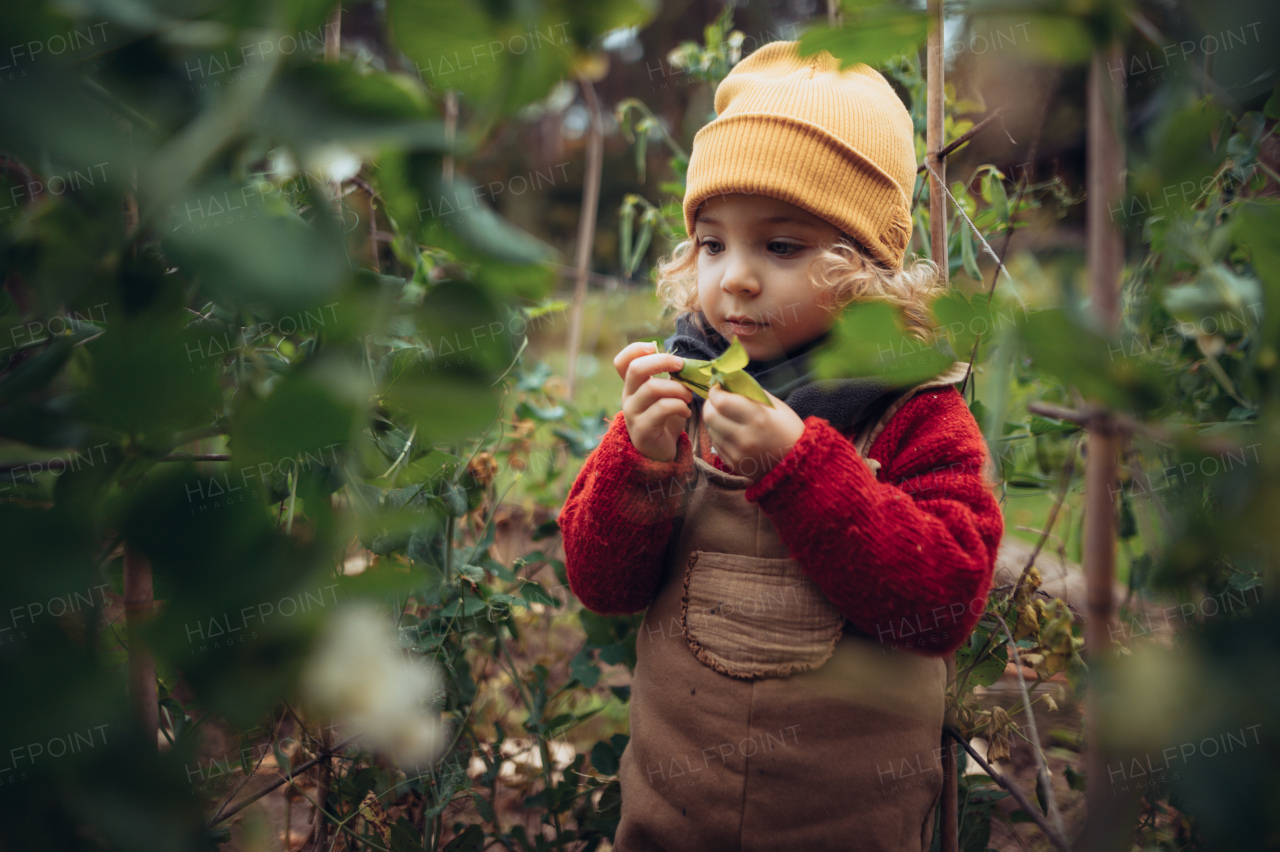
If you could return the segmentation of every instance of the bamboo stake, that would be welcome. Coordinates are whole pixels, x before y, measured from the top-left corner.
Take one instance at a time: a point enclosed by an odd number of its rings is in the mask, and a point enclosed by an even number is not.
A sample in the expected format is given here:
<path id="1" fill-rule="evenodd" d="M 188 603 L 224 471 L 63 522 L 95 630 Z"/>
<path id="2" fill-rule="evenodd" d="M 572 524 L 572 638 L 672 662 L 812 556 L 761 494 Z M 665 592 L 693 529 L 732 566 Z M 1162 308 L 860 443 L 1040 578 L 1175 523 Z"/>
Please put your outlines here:
<path id="1" fill-rule="evenodd" d="M 1087 258 L 1091 297 L 1098 325 L 1105 335 L 1114 336 L 1119 328 L 1119 288 L 1123 262 L 1123 241 L 1108 213 L 1121 199 L 1124 162 L 1122 148 L 1123 100 L 1110 85 L 1107 69 L 1122 62 L 1119 45 L 1114 42 L 1094 52 L 1089 73 L 1087 105 Z M 1090 423 L 1087 448 L 1084 565 L 1087 586 L 1086 657 L 1094 673 L 1109 656 L 1112 646 L 1110 629 L 1114 613 L 1112 591 L 1115 574 L 1115 517 L 1114 494 L 1119 436 L 1115 419 L 1106 414 Z M 1085 725 L 1087 740 L 1086 774 L 1087 784 L 1086 801 L 1091 823 L 1113 809 L 1114 799 L 1105 785 L 1108 756 L 1099 739 L 1099 697 L 1096 687 L 1090 689 L 1086 700 Z"/>
<path id="2" fill-rule="evenodd" d="M 930 184 L 930 237 L 932 258 L 939 266 L 944 281 L 949 280 L 949 268 L 947 256 L 947 211 L 944 185 L 946 174 L 945 160 L 941 153 L 944 143 L 945 88 L 943 44 L 943 19 L 942 0 L 928 0 L 928 10 L 930 25 L 927 44 L 927 64 L 926 83 L 927 89 L 926 160 L 933 172 L 934 179 Z"/>
<path id="3" fill-rule="evenodd" d="M 603 153 L 603 123 L 599 103 L 590 80 L 580 74 L 579 83 L 591 117 L 587 143 L 587 159 L 580 216 L 576 260 L 576 278 L 570 311 L 566 372 L 567 398 L 572 400 L 575 390 L 577 361 L 580 349 L 591 252 L 594 241 L 601 177 Z"/>
<path id="4" fill-rule="evenodd" d="M 950 277 L 947 244 L 947 212 L 944 182 L 945 178 L 944 132 L 945 122 L 944 36 L 942 0 L 928 0 L 928 11 L 930 23 L 927 41 L 926 163 L 931 160 L 932 172 L 930 179 L 930 243 L 932 259 L 937 264 L 944 283 Z M 958 771 L 955 750 L 948 748 L 943 750 L 942 763 L 943 785 L 941 804 L 941 852 L 956 852 L 958 845 Z M 954 652 L 945 659 L 947 688 L 954 691 L 957 669 Z M 947 722 L 954 725 L 954 712 L 949 710 Z"/>

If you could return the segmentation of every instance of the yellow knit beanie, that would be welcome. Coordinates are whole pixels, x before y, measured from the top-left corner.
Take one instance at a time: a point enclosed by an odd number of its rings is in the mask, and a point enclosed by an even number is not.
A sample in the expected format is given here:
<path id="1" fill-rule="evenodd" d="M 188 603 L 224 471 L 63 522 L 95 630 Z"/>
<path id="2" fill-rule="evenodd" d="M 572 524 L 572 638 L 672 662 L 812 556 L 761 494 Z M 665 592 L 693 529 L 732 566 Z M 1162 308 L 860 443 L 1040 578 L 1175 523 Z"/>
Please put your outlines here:
<path id="1" fill-rule="evenodd" d="M 784 200 L 821 217 L 857 240 L 885 265 L 900 269 L 912 229 L 910 204 L 916 173 L 913 125 L 907 109 L 882 74 L 861 62 L 840 72 L 838 60 L 826 50 L 802 59 L 793 40 L 767 43 L 736 65 L 717 88 L 714 105 L 717 117 L 696 133 L 690 158 L 683 208 L 688 235 L 694 235 L 694 218 L 700 203 L 713 196 L 731 193 L 757 193 Z"/>

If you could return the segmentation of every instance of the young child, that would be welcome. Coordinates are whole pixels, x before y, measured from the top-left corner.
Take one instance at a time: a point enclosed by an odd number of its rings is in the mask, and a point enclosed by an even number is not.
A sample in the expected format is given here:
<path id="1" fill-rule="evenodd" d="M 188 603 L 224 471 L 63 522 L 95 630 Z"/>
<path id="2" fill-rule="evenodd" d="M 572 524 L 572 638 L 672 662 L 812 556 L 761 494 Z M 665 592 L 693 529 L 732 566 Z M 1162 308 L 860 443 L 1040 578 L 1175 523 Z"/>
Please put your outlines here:
<path id="1" fill-rule="evenodd" d="M 647 611 L 639 632 L 630 711 L 631 733 L 620 767 L 621 815 L 614 848 L 622 852 L 764 850 L 926 850 L 940 793 L 946 655 L 965 641 L 983 611 L 1004 523 L 986 474 L 987 452 L 979 429 L 955 387 L 967 372 L 964 362 L 913 388 L 894 388 L 874 379 L 813 382 L 809 356 L 829 335 L 839 307 L 853 300 L 880 299 L 897 304 L 909 331 L 930 340 L 928 301 L 941 286 L 929 260 L 903 268 L 916 168 L 911 117 L 884 78 L 865 64 L 841 70 L 829 52 L 801 59 L 793 41 L 765 45 L 736 66 L 716 90 L 716 119 L 695 135 L 683 208 L 690 238 L 660 265 L 659 294 L 684 312 L 667 347 L 689 357 L 715 358 L 736 334 L 752 360 L 747 369 L 770 394 L 772 408 L 714 386 L 705 401 L 662 373 L 680 370 L 683 359 L 643 342 L 624 347 L 613 363 L 625 381 L 620 412 L 576 479 L 560 516 L 569 586 L 588 609 L 605 615 Z"/>

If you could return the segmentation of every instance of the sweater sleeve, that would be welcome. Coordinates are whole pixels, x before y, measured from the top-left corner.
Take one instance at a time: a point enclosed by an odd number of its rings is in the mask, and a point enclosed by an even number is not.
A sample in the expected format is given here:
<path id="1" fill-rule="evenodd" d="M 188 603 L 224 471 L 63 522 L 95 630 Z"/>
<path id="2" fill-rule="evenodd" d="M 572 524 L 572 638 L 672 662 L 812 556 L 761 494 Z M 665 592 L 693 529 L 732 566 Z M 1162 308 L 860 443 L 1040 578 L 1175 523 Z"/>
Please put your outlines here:
<path id="1" fill-rule="evenodd" d="M 802 437 L 781 462 L 745 493 L 747 500 L 758 503 L 774 524 L 793 557 L 856 628 L 887 645 L 938 657 L 952 652 L 968 638 L 984 610 L 1004 523 L 986 474 L 988 454 L 981 432 L 958 392 L 951 387 L 920 392 L 897 411 L 867 454 L 881 464 L 879 479 L 846 438 L 821 418 L 807 417 Z"/>
<path id="2" fill-rule="evenodd" d="M 565 552 L 565 567 L 570 589 L 588 610 L 607 615 L 639 612 L 651 603 L 662 577 L 664 553 L 681 510 L 685 491 L 692 486 L 694 471 L 690 438 L 683 431 L 678 438 L 676 459 L 668 462 L 655 461 L 641 454 L 631 442 L 623 414 L 618 412 L 599 445 L 587 459 L 574 482 L 558 518 Z"/>

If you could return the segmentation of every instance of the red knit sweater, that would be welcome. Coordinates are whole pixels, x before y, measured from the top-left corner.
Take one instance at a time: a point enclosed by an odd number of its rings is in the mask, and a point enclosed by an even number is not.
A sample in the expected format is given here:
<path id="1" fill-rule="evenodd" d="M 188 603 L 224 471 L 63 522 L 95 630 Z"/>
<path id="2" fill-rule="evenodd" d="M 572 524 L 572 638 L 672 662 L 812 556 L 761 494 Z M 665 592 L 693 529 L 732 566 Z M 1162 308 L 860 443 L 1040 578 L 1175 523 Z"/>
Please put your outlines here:
<path id="1" fill-rule="evenodd" d="M 967 639 L 984 610 L 1004 521 L 985 474 L 987 450 L 979 428 L 955 387 L 920 391 L 892 417 L 867 454 L 882 464 L 878 476 L 859 458 L 850 440 L 820 417 L 807 417 L 801 439 L 768 474 L 745 490 L 745 499 L 761 506 L 793 558 L 856 628 L 889 646 L 940 656 L 953 651 Z M 689 435 L 680 433 L 676 459 L 659 463 L 640 454 L 631 443 L 621 412 L 579 472 L 559 517 L 570 588 L 588 609 L 603 614 L 634 613 L 651 604 L 663 576 L 663 556 L 682 508 L 682 493 L 693 487 L 695 476 Z M 717 455 L 712 462 L 727 470 Z"/>

